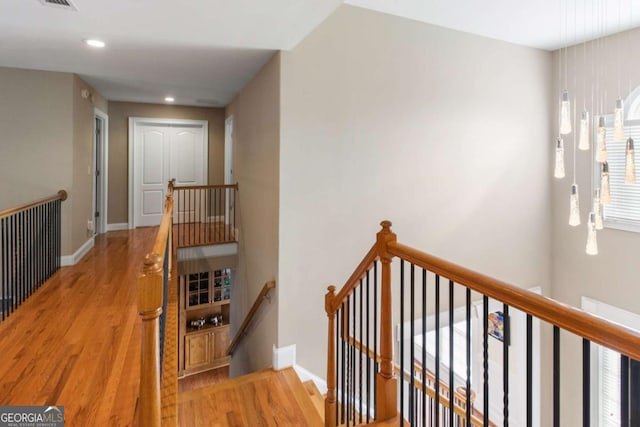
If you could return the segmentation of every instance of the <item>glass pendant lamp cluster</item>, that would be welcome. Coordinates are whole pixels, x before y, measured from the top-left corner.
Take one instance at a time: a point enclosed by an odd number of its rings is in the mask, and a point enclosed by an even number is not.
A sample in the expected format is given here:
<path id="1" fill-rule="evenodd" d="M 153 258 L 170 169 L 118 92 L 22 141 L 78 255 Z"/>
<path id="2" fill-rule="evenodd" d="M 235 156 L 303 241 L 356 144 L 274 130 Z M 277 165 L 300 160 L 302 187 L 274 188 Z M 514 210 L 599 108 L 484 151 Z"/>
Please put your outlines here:
<path id="1" fill-rule="evenodd" d="M 606 90 L 600 87 L 600 82 L 604 80 L 604 61 L 598 61 L 599 54 L 606 50 L 606 41 L 602 36 L 606 33 L 605 23 L 597 25 L 600 35 L 596 40 L 589 42 L 591 47 L 591 76 L 589 76 L 587 64 L 587 42 L 583 42 L 584 52 L 584 78 L 582 94 L 583 101 L 578 122 L 577 89 L 577 72 L 573 76 L 573 88 L 568 87 L 568 50 L 565 46 L 559 50 L 558 81 L 560 90 L 558 108 L 558 135 L 555 142 L 554 177 L 562 180 L 567 174 L 565 167 L 565 142 L 572 140 L 573 161 L 572 180 L 569 193 L 569 225 L 575 227 L 581 225 L 579 188 L 576 179 L 577 150 L 589 153 L 591 180 L 595 187 L 589 204 L 590 209 L 587 219 L 587 240 L 585 250 L 588 255 L 598 255 L 597 231 L 603 230 L 603 205 L 611 204 L 610 180 L 607 145 L 607 137 L 614 141 L 626 142 L 625 159 L 625 183 L 633 185 L 636 181 L 636 170 L 634 154 L 634 140 L 625 134 L 625 113 L 623 96 L 619 96 L 611 106 L 606 98 Z M 606 105 L 613 107 L 613 126 L 608 135 L 605 117 Z M 607 5 L 605 1 L 597 1 L 592 11 L 596 20 L 604 13 Z M 562 43 L 566 46 L 567 8 L 560 2 L 565 27 L 561 34 Z M 591 113 L 587 107 L 588 79 L 591 91 Z M 577 18 L 574 18 L 574 46 L 577 39 Z M 582 0 L 585 17 L 585 36 L 586 34 L 586 0 Z M 573 46 L 574 64 L 577 64 L 576 52 L 579 47 Z M 620 74 L 618 80 L 618 91 L 620 95 Z M 591 135 L 595 136 L 595 143 L 591 144 Z M 622 0 L 618 0 L 620 14 Z"/>

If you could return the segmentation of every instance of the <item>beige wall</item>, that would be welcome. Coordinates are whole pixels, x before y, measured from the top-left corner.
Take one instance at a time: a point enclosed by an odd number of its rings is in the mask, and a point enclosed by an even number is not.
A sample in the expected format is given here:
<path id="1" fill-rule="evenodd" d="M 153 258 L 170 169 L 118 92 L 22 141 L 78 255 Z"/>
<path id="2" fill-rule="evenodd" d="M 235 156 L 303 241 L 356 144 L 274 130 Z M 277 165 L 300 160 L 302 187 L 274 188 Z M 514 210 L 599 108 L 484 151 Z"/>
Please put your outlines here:
<path id="1" fill-rule="evenodd" d="M 209 184 L 222 184 L 224 179 L 224 109 L 216 108 L 207 108 L 121 102 L 109 102 L 109 142 L 108 165 L 108 222 L 111 224 L 128 222 L 128 117 L 167 118 L 201 120 L 208 120 L 209 140 L 208 151 L 209 155 L 208 174 Z"/>
<path id="2" fill-rule="evenodd" d="M 524 287 L 540 286 L 548 294 L 551 269 L 549 170 L 551 54 L 348 6 L 342 6 L 292 51 L 282 54 L 280 178 L 279 346 L 297 344 L 298 363 L 323 378 L 325 370 L 326 323 L 322 300 L 328 284 L 341 285 L 372 245 L 381 219 L 391 219 L 401 241 L 482 272 Z"/>
<path id="3" fill-rule="evenodd" d="M 235 178 L 239 185 L 238 202 L 236 206 L 239 222 L 240 234 L 238 264 L 232 298 L 232 334 L 236 331 L 265 282 L 278 277 L 278 219 L 279 187 L 280 93 L 280 55 L 276 54 L 241 92 L 227 108 L 226 115 L 234 117 L 234 137 Z M 273 298 L 270 303 L 265 303 L 249 332 L 245 337 L 233 358 L 231 372 L 233 376 L 271 366 L 272 345 L 277 344 L 278 298 Z M 281 292 L 276 287 L 275 294 Z"/>
<path id="4" fill-rule="evenodd" d="M 66 73 L 58 73 L 7 68 L 0 68 L 0 153 L 0 168 L 3 178 L 0 182 L 0 209 L 7 208 L 39 198 L 54 194 L 61 189 L 66 189 L 72 196 L 72 145 L 73 133 L 70 125 L 72 120 L 72 93 L 73 75 Z M 62 204 L 62 254 L 72 253 L 71 198 Z"/>
<path id="5" fill-rule="evenodd" d="M 635 313 L 640 313 L 640 299 L 638 293 L 637 255 L 640 251 L 640 234 L 606 228 L 598 233 L 599 256 L 590 256 L 585 254 L 587 214 L 590 210 L 592 194 L 590 152 L 577 151 L 577 182 L 580 192 L 582 226 L 573 228 L 568 225 L 569 209 L 569 194 L 573 171 L 572 134 L 565 139 L 566 158 L 565 163 L 567 177 L 561 180 L 552 178 L 551 172 L 547 175 L 552 184 L 553 218 L 553 298 L 577 307 L 581 306 L 581 297 L 586 296 Z M 580 115 L 585 97 L 584 89 L 586 76 L 586 103 L 588 109 L 591 104 L 592 62 L 606 65 L 606 70 L 601 74 L 600 88 L 608 94 L 605 110 L 612 114 L 615 100 L 618 96 L 618 79 L 619 71 L 616 62 L 617 55 L 640 43 L 640 28 L 629 32 L 606 38 L 606 52 L 600 52 L 594 57 L 588 44 L 586 61 L 584 57 L 584 46 L 569 49 L 566 56 L 569 60 L 568 68 L 570 96 L 576 95 Z M 581 358 L 581 343 L 568 337 L 563 360 L 563 374 L 567 375 L 562 380 L 568 387 L 563 390 L 563 403 L 568 407 L 562 411 L 566 417 L 561 425 L 580 424 L 581 402 L 573 397 L 581 394 L 581 364 L 572 362 Z M 640 85 L 640 59 L 635 55 L 625 55 L 620 74 L 622 79 L 622 97 L 626 98 L 629 85 L 633 89 Z M 558 117 L 557 98 L 561 89 L 554 81 L 554 119 Z M 558 52 L 554 56 L 554 70 L 558 67 Z M 557 134 L 557 120 L 554 121 L 554 134 Z M 577 90 L 572 82 L 576 78 Z M 553 161 L 550 155 L 549 164 Z"/>

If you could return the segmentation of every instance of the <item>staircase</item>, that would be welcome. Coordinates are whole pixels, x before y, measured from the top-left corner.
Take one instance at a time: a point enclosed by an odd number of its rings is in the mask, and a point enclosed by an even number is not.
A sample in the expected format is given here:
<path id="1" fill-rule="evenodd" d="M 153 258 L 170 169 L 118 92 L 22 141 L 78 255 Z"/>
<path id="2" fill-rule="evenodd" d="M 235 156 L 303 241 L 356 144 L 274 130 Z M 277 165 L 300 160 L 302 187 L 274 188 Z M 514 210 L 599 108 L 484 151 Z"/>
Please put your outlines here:
<path id="1" fill-rule="evenodd" d="M 263 426 L 323 426 L 324 398 L 312 382 L 302 383 L 292 367 L 278 371 L 267 369 L 180 394 L 178 400 L 178 417 L 180 426 Z"/>

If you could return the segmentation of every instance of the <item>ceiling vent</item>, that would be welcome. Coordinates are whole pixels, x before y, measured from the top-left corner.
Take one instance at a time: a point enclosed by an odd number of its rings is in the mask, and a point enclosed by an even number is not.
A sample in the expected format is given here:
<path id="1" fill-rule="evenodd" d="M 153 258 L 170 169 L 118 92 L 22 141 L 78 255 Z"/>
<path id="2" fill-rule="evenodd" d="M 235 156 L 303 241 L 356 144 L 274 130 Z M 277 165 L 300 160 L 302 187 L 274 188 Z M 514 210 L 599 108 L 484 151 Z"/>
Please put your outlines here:
<path id="1" fill-rule="evenodd" d="M 41 3 L 46 6 L 50 6 L 64 9 L 77 11 L 78 10 L 74 3 L 70 0 L 40 0 Z"/>

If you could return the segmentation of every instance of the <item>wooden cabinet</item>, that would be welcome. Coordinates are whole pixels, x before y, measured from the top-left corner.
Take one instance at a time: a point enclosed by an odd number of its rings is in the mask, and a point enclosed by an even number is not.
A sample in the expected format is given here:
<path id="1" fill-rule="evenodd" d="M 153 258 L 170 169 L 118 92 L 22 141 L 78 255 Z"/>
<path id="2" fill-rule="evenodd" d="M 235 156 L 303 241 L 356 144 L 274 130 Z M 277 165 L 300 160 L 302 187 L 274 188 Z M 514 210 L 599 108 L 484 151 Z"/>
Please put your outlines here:
<path id="1" fill-rule="evenodd" d="M 226 353 L 230 340 L 229 322 L 230 316 L 231 269 L 222 269 L 213 271 L 189 274 L 180 277 L 180 335 L 179 376 L 184 376 L 224 366 L 229 364 L 230 358 Z"/>

